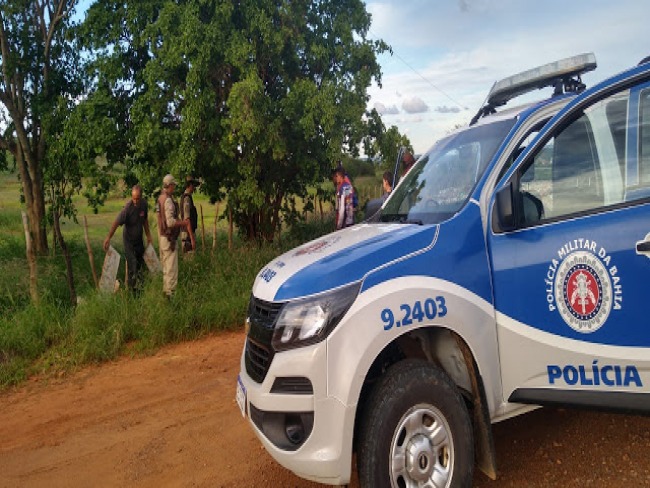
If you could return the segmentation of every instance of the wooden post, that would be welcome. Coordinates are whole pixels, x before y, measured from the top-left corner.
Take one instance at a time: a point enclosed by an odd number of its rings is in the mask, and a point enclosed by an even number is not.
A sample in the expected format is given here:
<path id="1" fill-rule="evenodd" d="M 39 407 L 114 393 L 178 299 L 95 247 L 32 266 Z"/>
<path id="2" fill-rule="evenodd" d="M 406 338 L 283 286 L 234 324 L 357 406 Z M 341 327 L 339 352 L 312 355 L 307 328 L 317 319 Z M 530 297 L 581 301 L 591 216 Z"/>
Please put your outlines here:
<path id="1" fill-rule="evenodd" d="M 233 221 L 232 208 L 229 207 L 229 230 L 228 234 L 229 250 L 232 250 L 233 244 Z"/>
<path id="2" fill-rule="evenodd" d="M 25 234 L 26 244 L 26 254 L 29 267 L 30 277 L 30 284 L 29 286 L 31 299 L 34 304 L 39 304 L 39 298 L 37 288 L 37 264 L 30 232 L 29 231 L 29 225 L 27 215 L 24 211 L 21 211 L 23 225 Z"/>
<path id="3" fill-rule="evenodd" d="M 213 234 L 212 249 L 215 250 L 217 245 L 217 224 L 219 212 L 219 203 L 216 203 L 216 210 L 214 222 L 213 227 Z"/>
<path id="4" fill-rule="evenodd" d="M 58 207 L 53 210 L 53 224 L 57 238 L 59 244 L 66 264 L 66 276 L 70 297 L 70 303 L 74 308 L 77 304 L 77 296 L 74 281 L 74 277 L 71 256 L 60 227 L 60 208 Z"/>
<path id="5" fill-rule="evenodd" d="M 202 241 L 201 240 L 202 247 L 202 251 L 206 250 L 205 249 L 205 231 L 204 216 L 202 204 L 200 204 L 201 221 Z"/>
<path id="6" fill-rule="evenodd" d="M 98 280 L 95 267 L 94 258 L 92 250 L 89 239 L 88 230 L 87 218 L 85 215 L 83 219 L 84 223 L 84 236 L 91 268 L 93 278 L 94 282 L 96 288 L 98 288 Z"/>
<path id="7" fill-rule="evenodd" d="M 52 244 L 53 242 L 52 249 L 52 257 L 55 257 L 56 255 L 56 244 L 57 246 L 56 234 L 54 228 L 52 228 Z"/>

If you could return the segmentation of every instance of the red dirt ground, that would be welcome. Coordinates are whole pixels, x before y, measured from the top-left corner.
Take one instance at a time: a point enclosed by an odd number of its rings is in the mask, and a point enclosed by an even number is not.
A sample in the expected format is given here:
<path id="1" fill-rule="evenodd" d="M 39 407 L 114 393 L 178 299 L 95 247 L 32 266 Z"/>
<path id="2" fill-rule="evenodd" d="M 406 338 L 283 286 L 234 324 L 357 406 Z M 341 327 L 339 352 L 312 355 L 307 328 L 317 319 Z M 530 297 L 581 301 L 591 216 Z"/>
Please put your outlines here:
<path id="1" fill-rule="evenodd" d="M 0 394 L 0 487 L 64 487 L 117 486 L 146 487 L 175 486 L 222 487 L 280 487 L 313 488 L 321 485 L 302 480 L 275 463 L 264 450 L 239 412 L 234 398 L 235 386 L 244 336 L 241 332 L 215 334 L 198 341 L 171 346 L 150 357 L 119 360 L 109 364 L 87 368 L 60 379 L 34 379 L 19 388 Z M 495 425 L 494 430 L 500 479 L 492 482 L 480 473 L 475 474 L 474 486 L 484 488 L 519 487 L 650 487 L 650 418 L 554 409 L 544 409 Z M 359 486 L 354 478 L 350 488 Z"/>

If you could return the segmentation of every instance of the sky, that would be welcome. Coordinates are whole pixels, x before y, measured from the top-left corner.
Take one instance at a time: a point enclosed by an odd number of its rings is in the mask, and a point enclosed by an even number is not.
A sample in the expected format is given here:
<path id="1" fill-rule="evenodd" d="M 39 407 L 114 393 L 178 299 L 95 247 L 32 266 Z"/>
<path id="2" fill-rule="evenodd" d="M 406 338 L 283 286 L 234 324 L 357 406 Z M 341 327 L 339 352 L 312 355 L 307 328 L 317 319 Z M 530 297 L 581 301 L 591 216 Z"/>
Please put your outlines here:
<path id="1" fill-rule="evenodd" d="M 408 136 L 416 153 L 423 153 L 438 139 L 460 124 L 466 124 L 482 105 L 493 83 L 500 79 L 534 67 L 582 53 L 593 52 L 599 67 L 583 76 L 583 81 L 589 86 L 635 65 L 650 53 L 650 0 L 366 0 L 367 9 L 373 18 L 368 38 L 382 39 L 392 47 L 393 53 L 379 56 L 382 73 L 382 88 L 374 84 L 369 90 L 369 107 L 379 111 L 386 126 L 397 126 L 400 132 Z M 551 95 L 548 90 L 536 98 Z"/>

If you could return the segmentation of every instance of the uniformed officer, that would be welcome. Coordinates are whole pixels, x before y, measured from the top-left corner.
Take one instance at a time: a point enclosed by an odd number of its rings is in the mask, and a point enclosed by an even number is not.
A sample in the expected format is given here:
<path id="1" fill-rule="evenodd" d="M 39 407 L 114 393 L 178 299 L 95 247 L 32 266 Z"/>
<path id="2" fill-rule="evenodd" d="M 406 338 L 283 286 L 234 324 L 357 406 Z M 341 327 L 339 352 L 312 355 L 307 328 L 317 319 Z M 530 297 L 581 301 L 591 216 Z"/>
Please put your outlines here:
<path id="1" fill-rule="evenodd" d="M 195 189 L 200 185 L 200 181 L 196 180 L 193 176 L 186 176 L 185 190 L 180 200 L 180 214 L 182 220 L 186 219 L 190 220 L 191 233 L 194 234 L 194 239 L 196 239 L 196 230 L 198 226 L 198 215 L 196 207 L 193 201 L 193 197 L 192 195 Z M 183 252 L 188 252 L 194 250 L 192 243 L 192 237 L 189 232 L 183 230 L 181 233 L 182 248 Z"/>
<path id="2" fill-rule="evenodd" d="M 163 292 L 169 298 L 171 298 L 176 288 L 178 280 L 178 255 L 177 240 L 182 229 L 191 232 L 189 219 L 179 220 L 179 210 L 178 205 L 172 197 L 176 187 L 176 180 L 171 174 L 167 174 L 163 180 L 163 189 L 158 199 L 157 211 L 159 232 L 160 240 L 160 257 L 163 273 Z M 191 233 L 192 247 L 195 247 L 194 237 Z"/>

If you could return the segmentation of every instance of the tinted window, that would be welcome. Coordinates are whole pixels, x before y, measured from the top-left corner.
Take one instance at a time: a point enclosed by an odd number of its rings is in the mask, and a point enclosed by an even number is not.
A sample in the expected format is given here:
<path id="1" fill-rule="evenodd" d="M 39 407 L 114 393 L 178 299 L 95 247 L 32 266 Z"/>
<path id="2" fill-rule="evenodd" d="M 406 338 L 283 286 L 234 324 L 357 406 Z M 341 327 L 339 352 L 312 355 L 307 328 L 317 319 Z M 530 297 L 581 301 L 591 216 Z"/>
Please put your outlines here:
<path id="1" fill-rule="evenodd" d="M 642 90 L 640 104 L 639 158 L 640 180 L 641 185 L 646 186 L 650 186 L 650 89 Z"/>
<path id="2" fill-rule="evenodd" d="M 551 219 L 617 204 L 624 200 L 624 182 L 625 160 L 624 153 L 629 91 L 608 98 L 593 105 L 580 116 L 550 139 L 542 149 L 535 154 L 532 164 L 521 175 L 520 222 L 524 225 L 531 225 L 540 220 Z"/>

